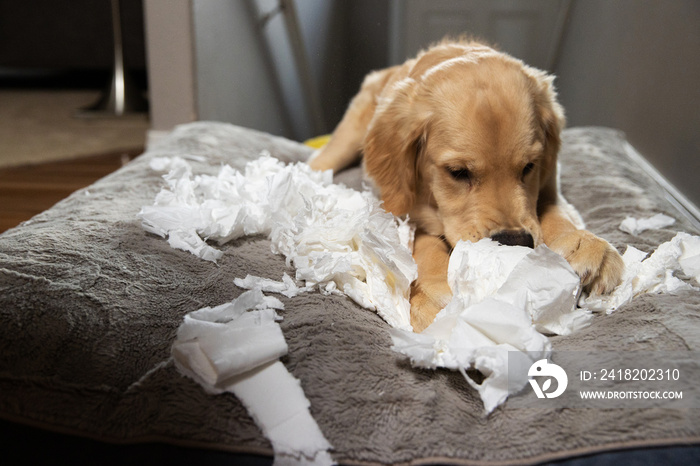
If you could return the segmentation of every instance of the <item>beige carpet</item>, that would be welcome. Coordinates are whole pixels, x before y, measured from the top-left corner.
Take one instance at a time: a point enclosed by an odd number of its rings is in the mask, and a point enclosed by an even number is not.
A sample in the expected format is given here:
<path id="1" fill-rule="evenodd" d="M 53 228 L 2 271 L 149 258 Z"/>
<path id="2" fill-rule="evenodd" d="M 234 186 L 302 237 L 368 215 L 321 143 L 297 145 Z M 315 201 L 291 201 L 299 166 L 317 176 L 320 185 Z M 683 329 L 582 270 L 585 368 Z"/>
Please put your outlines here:
<path id="1" fill-rule="evenodd" d="M 110 153 L 144 147 L 149 124 L 147 115 L 130 116 L 121 118 L 74 118 L 78 109 L 94 104 L 100 92 L 88 90 L 48 90 L 0 89 L 0 167 L 13 166 L 60 160 L 96 154 Z"/>

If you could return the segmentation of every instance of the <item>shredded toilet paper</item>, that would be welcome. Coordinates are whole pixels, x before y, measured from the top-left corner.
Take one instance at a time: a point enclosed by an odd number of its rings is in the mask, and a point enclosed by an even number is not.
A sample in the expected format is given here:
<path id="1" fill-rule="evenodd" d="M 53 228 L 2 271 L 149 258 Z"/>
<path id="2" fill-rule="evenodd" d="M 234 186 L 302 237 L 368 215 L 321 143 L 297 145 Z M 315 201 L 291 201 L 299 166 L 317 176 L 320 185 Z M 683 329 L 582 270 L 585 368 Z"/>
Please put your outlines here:
<path id="1" fill-rule="evenodd" d="M 232 302 L 212 308 L 207 307 L 187 314 L 178 330 L 177 338 L 172 348 L 172 353 L 178 366 L 211 392 L 218 392 L 222 384 L 233 377 L 275 360 L 287 353 L 288 349 L 280 328 L 276 321 L 280 319 L 274 309 L 283 309 L 282 303 L 275 298 L 263 296 L 260 290 L 245 293 Z M 248 311 L 255 308 L 260 310 Z"/>
<path id="2" fill-rule="evenodd" d="M 662 244 L 649 256 L 645 253 L 629 245 L 623 256 L 625 267 L 621 284 L 613 290 L 612 294 L 601 296 L 593 296 L 583 299 L 582 305 L 594 311 L 603 312 L 610 314 L 639 295 L 651 293 L 670 293 L 681 290 L 695 289 L 692 285 L 678 278 L 675 274 L 681 272 L 687 276 L 695 279 L 696 283 L 700 283 L 700 237 L 681 232 L 671 240 Z"/>
<path id="3" fill-rule="evenodd" d="M 332 183 L 332 172 L 315 172 L 303 163 L 286 165 L 266 154 L 247 164 L 244 174 L 224 165 L 217 176 L 193 175 L 191 165 L 182 158 L 154 159 L 150 168 L 171 170 L 164 176 L 167 186 L 157 195 L 154 206 L 144 206 L 139 215 L 146 230 L 167 238 L 172 247 L 188 251 L 205 260 L 216 261 L 223 255 L 221 251 L 207 244 L 206 239 L 222 244 L 245 235 L 266 234 L 272 240 L 272 252 L 283 254 L 296 269 L 296 278 L 306 284 L 299 288 L 288 279 L 281 284 L 255 277 L 240 279 L 235 283 L 244 288 L 259 287 L 268 291 L 294 293 L 315 288 L 324 293 L 342 292 L 364 307 L 377 311 L 380 316 L 394 327 L 410 329 L 409 285 L 417 276 L 417 268 L 411 254 L 409 224 L 396 218 L 382 209 L 379 201 L 369 192 L 360 192 Z"/>
<path id="4" fill-rule="evenodd" d="M 285 274 L 278 280 L 255 276 L 237 277 L 233 282 L 241 288 L 282 294 L 290 298 L 309 290 L 345 294 L 363 307 L 374 310 L 392 326 L 393 348 L 421 367 L 458 369 L 478 392 L 488 414 L 527 383 L 527 369 L 536 360 L 547 357 L 552 346 L 545 334 L 568 335 L 590 324 L 594 311 L 611 312 L 641 293 L 671 291 L 691 287 L 673 274 L 681 269 L 688 277 L 700 278 L 700 238 L 681 233 L 649 257 L 630 247 L 624 257 L 626 268 L 623 282 L 611 296 L 579 297 L 580 280 L 564 259 L 544 246 L 533 249 L 499 245 L 487 239 L 475 243 L 460 242 L 454 248 L 449 261 L 448 279 L 454 297 L 422 334 L 413 333 L 410 324 L 409 286 L 416 277 L 416 266 L 411 255 L 413 232 L 407 220 L 399 220 L 382 210 L 380 201 L 368 192 L 358 192 L 332 183 L 332 172 L 315 173 L 305 164 L 286 165 L 266 154 L 248 164 L 242 173 L 224 165 L 216 176 L 194 175 L 190 164 L 182 158 L 153 159 L 151 168 L 169 172 L 164 177 L 166 184 L 152 206 L 144 207 L 139 214 L 146 230 L 167 238 L 171 246 L 190 252 L 203 259 L 215 262 L 224 254 L 206 241 L 222 244 L 244 235 L 265 234 L 270 238 L 272 251 L 283 255 L 296 270 L 293 278 Z M 189 364 L 203 367 L 197 376 L 211 387 L 249 367 L 248 353 L 231 353 L 215 348 L 226 340 L 204 333 L 195 345 L 189 338 L 174 352 L 188 350 L 192 355 Z M 256 343 L 249 340 L 250 354 L 259 352 L 256 364 L 275 359 L 282 348 L 276 331 L 261 325 L 258 338 L 271 340 L 265 351 L 254 350 Z M 479 370 L 485 378 L 480 384 L 468 377 L 468 369 Z M 226 358 L 243 358 L 243 362 L 226 362 Z M 277 318 L 267 312 L 265 319 Z"/>
<path id="5" fill-rule="evenodd" d="M 549 355 L 552 348 L 548 338 L 539 332 L 569 334 L 590 324 L 592 313 L 576 308 L 580 284 L 578 276 L 564 259 L 544 246 L 533 249 L 516 246 L 502 246 L 488 238 L 475 243 L 460 241 L 453 250 L 448 267 L 448 281 L 453 293 L 453 299 L 437 316 L 433 322 L 421 335 L 394 329 L 392 335 L 395 350 L 409 357 L 413 365 L 427 368 L 444 367 L 464 372 L 470 368 L 476 368 L 486 377 L 480 385 L 465 374 L 466 379 L 479 393 L 487 413 L 503 403 L 509 394 L 520 391 L 527 382 L 527 370 L 532 363 Z M 519 377 L 514 377 L 513 358 L 511 353 L 509 375 L 509 352 L 521 352 Z"/>
<path id="6" fill-rule="evenodd" d="M 213 308 L 207 307 L 187 314 L 179 328 L 171 352 L 178 370 L 196 381 L 209 393 L 216 394 L 227 392 L 236 394 L 274 448 L 276 464 L 300 464 L 329 465 L 333 463 L 328 451 L 331 447 L 308 410 L 311 404 L 305 396 L 298 380 L 292 376 L 278 359 L 287 353 L 287 345 L 278 323 L 280 319 L 276 311 L 285 308 L 277 298 L 265 297 L 259 289 L 244 293 L 233 301 Z"/>
<path id="7" fill-rule="evenodd" d="M 660 213 L 648 218 L 639 219 L 631 217 L 626 217 L 620 224 L 619 229 L 633 235 L 637 235 L 649 229 L 655 229 L 664 228 L 675 223 L 675 219 L 669 216 Z"/>
<path id="8" fill-rule="evenodd" d="M 312 290 L 314 288 L 309 286 L 305 287 L 299 287 L 293 279 L 285 272 L 282 277 L 282 281 L 278 281 L 255 276 L 248 274 L 245 279 L 235 278 L 233 283 L 237 286 L 244 289 L 258 289 L 262 291 L 281 294 L 289 298 L 294 297 L 301 293 Z"/>

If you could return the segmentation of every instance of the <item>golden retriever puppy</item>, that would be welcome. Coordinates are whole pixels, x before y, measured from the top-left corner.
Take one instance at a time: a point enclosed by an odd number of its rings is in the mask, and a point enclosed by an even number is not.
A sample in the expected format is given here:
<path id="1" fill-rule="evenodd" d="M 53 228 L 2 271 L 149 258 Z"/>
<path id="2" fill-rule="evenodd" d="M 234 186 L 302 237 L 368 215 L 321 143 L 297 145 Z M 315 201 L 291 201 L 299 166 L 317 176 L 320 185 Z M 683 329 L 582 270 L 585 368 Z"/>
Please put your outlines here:
<path id="1" fill-rule="evenodd" d="M 362 155 L 365 176 L 374 183 L 387 210 L 398 216 L 408 215 L 417 227 L 413 253 L 419 270 L 411 291 L 411 322 L 416 332 L 423 331 L 452 297 L 447 281 L 447 268 L 451 248 L 460 240 L 477 241 L 487 236 L 505 245 L 536 246 L 543 243 L 566 258 L 581 278 L 585 290 L 594 293 L 608 293 L 619 283 L 623 269 L 621 257 L 609 243 L 587 231 L 578 229 L 558 203 L 557 156 L 560 146 L 560 132 L 565 123 L 563 111 L 556 99 L 551 76 L 480 43 L 462 40 L 441 42 L 401 65 L 369 74 L 325 147 L 313 155 L 308 164 L 314 169 L 339 171 L 355 162 Z"/>

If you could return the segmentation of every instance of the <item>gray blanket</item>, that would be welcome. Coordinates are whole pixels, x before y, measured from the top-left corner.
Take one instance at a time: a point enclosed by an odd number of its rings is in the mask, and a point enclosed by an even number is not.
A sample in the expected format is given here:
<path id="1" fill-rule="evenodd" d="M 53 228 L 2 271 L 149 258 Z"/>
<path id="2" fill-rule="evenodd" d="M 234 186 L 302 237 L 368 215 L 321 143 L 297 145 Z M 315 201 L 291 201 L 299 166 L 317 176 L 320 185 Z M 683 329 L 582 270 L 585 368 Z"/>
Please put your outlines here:
<path id="1" fill-rule="evenodd" d="M 175 371 L 169 352 L 182 316 L 194 310 L 227 302 L 242 293 L 232 279 L 251 274 L 278 280 L 287 269 L 284 258 L 271 253 L 268 239 L 261 237 L 243 238 L 223 246 L 224 256 L 216 265 L 170 247 L 165 240 L 144 232 L 136 216 L 142 206 L 151 204 L 163 181 L 147 164 L 152 157 L 178 155 L 203 157 L 193 164 L 198 171 L 212 173 L 224 162 L 239 168 L 265 150 L 285 161 L 305 160 L 311 150 L 296 143 L 238 127 L 214 123 L 196 123 L 177 128 L 171 135 L 121 170 L 76 193 L 45 212 L 0 236 L 0 417 L 48 429 L 119 443 L 155 441 L 240 452 L 271 454 L 270 446 L 233 394 L 208 396 L 199 385 Z M 282 362 L 301 382 L 315 419 L 334 448 L 332 456 L 341 463 L 381 463 L 445 461 L 467 464 L 526 463 L 618 448 L 699 442 L 700 420 L 696 413 L 665 409 L 512 409 L 507 403 L 485 418 L 480 399 L 458 372 L 417 370 L 391 349 L 389 326 L 376 315 L 344 297 L 308 293 L 290 299 L 280 296 L 286 307 L 281 325 L 290 350 Z M 699 233 L 669 202 L 661 189 L 626 154 L 623 134 L 600 128 L 576 128 L 565 131 L 561 156 L 563 193 L 578 208 L 589 228 L 623 250 L 627 243 L 648 252 L 680 231 Z M 554 350 L 700 351 L 700 293 L 687 291 L 676 294 L 644 295 L 610 315 L 597 315 L 591 326 L 569 337 L 552 337 Z M 631 236 L 616 229 L 625 216 L 646 217 L 661 212 L 679 220 L 672 227 Z M 359 181 L 358 170 L 339 175 L 348 185 Z"/>

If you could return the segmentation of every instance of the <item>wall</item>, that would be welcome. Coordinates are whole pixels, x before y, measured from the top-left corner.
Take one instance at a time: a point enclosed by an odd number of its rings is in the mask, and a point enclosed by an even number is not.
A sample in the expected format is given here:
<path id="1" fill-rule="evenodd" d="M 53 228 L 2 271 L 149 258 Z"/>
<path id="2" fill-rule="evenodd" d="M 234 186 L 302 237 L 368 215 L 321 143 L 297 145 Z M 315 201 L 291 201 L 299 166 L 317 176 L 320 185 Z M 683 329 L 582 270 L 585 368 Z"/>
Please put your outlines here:
<path id="1" fill-rule="evenodd" d="M 211 0 L 192 0 L 194 32 L 197 110 L 199 119 L 224 121 L 284 136 L 292 136 L 291 120 L 285 109 L 281 92 L 276 81 L 271 57 L 256 26 L 255 11 L 249 1 Z"/>
<path id="2" fill-rule="evenodd" d="M 700 171 L 700 3 L 696 0 L 579 0 L 574 2 L 556 70 L 560 98 L 567 112 L 569 126 L 588 125 L 610 126 L 625 131 L 631 144 L 669 180 L 695 204 L 700 206 L 700 183 L 697 178 Z"/>
<path id="3" fill-rule="evenodd" d="M 212 120 L 225 121 L 297 140 L 301 140 L 331 131 L 342 117 L 350 99 L 357 91 L 364 76 L 369 70 L 384 67 L 388 62 L 389 0 L 298 0 L 294 1 L 301 35 L 320 106 L 321 121 L 316 123 L 314 113 L 309 110 L 300 77 L 300 71 L 294 61 L 287 29 L 282 15 L 273 15 L 263 27 L 261 17 L 276 9 L 276 0 L 145 0 L 151 88 L 153 129 L 166 130 L 177 124 L 195 120 Z M 184 66 L 190 60 L 189 70 Z"/>
<path id="4" fill-rule="evenodd" d="M 366 71 L 386 66 L 388 59 L 388 32 L 389 2 L 385 0 L 297 0 L 293 2 L 319 108 L 314 112 L 300 78 L 302 71 L 295 60 L 288 29 L 282 14 L 273 15 L 263 26 L 261 18 L 276 8 L 277 0 L 192 0 L 197 82 L 197 106 L 199 119 L 226 121 L 298 140 L 303 140 L 332 130 L 342 117 L 350 99 L 357 91 Z"/>
<path id="5" fill-rule="evenodd" d="M 195 91 L 195 78 L 193 40 L 191 17 L 191 0 L 145 0 L 144 5 L 149 85 L 150 115 L 152 130 L 165 131 L 172 129 L 175 125 L 193 121 L 197 119 Z"/>

